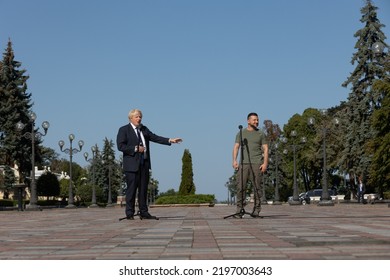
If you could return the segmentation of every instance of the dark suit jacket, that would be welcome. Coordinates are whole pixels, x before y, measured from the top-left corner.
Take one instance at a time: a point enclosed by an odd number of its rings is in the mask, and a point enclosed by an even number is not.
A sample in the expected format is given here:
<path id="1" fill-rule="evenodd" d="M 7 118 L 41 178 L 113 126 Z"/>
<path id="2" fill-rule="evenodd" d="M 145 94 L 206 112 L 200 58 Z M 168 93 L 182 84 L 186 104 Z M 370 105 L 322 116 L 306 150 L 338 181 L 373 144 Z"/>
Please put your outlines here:
<path id="1" fill-rule="evenodd" d="M 117 136 L 117 149 L 123 153 L 123 170 L 126 172 L 137 172 L 139 168 L 140 164 L 140 153 L 135 152 L 135 148 L 138 144 L 138 138 L 133 128 L 130 123 L 126 125 L 121 127 L 120 126 Z M 145 167 L 151 168 L 150 145 L 150 141 L 153 142 L 166 145 L 172 145 L 169 142 L 169 138 L 162 137 L 155 134 L 150 131 L 145 125 L 140 128 L 145 140 L 144 146 L 145 144 L 147 149 L 146 155 L 147 153 L 145 164 L 150 165 Z"/>

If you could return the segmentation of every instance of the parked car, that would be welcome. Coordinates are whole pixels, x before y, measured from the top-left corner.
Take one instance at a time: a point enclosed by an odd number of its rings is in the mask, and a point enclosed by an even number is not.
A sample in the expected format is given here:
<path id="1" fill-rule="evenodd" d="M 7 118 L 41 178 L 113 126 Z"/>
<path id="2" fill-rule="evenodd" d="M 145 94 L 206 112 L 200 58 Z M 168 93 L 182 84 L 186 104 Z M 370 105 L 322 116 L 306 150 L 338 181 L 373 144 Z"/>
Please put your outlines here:
<path id="1" fill-rule="evenodd" d="M 315 189 L 308 191 L 305 196 L 305 201 L 308 203 L 310 203 L 314 201 L 320 201 L 322 198 L 322 189 Z M 334 190 L 330 189 L 328 189 L 328 193 L 330 197 L 331 198 L 336 197 L 336 194 Z"/>
<path id="2" fill-rule="evenodd" d="M 303 205 L 304 205 L 308 202 L 305 200 L 305 197 L 306 193 L 300 193 L 298 197 L 299 198 L 299 202 Z M 291 196 L 288 198 L 288 202 L 292 201 L 293 200 L 293 196 Z"/>
<path id="3" fill-rule="evenodd" d="M 312 202 L 316 201 L 320 201 L 322 197 L 322 189 L 314 189 L 304 193 L 300 193 L 299 196 L 299 200 L 302 205 L 309 204 Z M 336 197 L 336 194 L 334 190 L 329 189 L 328 192 L 330 197 L 333 199 L 333 197 Z M 288 199 L 288 201 L 292 201 L 293 197 L 291 195 Z"/>

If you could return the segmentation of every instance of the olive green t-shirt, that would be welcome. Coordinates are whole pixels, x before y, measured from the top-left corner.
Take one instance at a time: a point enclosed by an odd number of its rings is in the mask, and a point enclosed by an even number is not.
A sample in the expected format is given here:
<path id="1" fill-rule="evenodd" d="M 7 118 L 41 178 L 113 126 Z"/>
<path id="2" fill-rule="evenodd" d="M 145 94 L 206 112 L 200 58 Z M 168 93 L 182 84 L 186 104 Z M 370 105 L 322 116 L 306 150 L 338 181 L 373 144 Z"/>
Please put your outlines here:
<path id="1" fill-rule="evenodd" d="M 261 130 L 249 131 L 245 128 L 246 129 L 242 129 L 242 139 L 244 144 L 243 151 L 243 163 L 245 164 L 249 163 L 254 164 L 261 164 L 263 161 L 263 154 L 262 145 L 267 143 L 265 135 Z M 240 144 L 240 131 L 236 136 L 235 142 Z"/>

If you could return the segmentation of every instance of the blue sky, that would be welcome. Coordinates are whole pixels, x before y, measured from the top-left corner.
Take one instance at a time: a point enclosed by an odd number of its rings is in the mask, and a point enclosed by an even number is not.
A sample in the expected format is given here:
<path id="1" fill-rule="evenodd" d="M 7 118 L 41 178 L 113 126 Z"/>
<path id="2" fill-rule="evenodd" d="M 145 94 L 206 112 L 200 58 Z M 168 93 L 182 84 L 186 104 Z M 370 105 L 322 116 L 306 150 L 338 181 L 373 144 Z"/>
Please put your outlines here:
<path id="1" fill-rule="evenodd" d="M 143 123 L 157 134 L 169 137 L 182 137 L 185 142 L 169 147 L 152 143 L 153 177 L 160 182 L 159 190 L 178 189 L 181 178 L 181 160 L 184 149 L 189 149 L 192 155 L 195 182 L 198 193 L 212 193 L 220 200 L 226 199 L 227 191 L 224 185 L 232 174 L 232 149 L 239 124 L 246 126 L 246 115 L 253 111 L 258 113 L 261 121 L 268 118 L 282 127 L 295 113 L 301 114 L 306 108 L 327 108 L 338 105 L 348 97 L 348 90 L 340 86 L 355 66 L 350 64 L 356 41 L 353 34 L 362 27 L 360 10 L 366 2 L 362 0 L 263 0 L 165 0 L 56 1 L 44 0 L 0 0 L 2 14 L 0 18 L 0 47 L 4 53 L 9 37 L 13 44 L 15 55 L 29 75 L 28 90 L 32 95 L 38 124 L 47 119 L 51 125 L 43 145 L 53 148 L 63 157 L 68 157 L 59 151 L 58 141 L 64 139 L 69 147 L 68 134 L 75 133 L 75 145 L 80 138 L 85 141 L 85 151 L 95 144 L 102 148 L 104 137 L 115 141 L 118 128 L 126 123 L 129 109 L 140 108 L 144 113 Z M 375 0 L 380 21 L 387 26 L 382 30 L 390 37 L 390 2 L 386 0 Z M 81 166 L 87 166 L 81 152 L 73 157 Z"/>

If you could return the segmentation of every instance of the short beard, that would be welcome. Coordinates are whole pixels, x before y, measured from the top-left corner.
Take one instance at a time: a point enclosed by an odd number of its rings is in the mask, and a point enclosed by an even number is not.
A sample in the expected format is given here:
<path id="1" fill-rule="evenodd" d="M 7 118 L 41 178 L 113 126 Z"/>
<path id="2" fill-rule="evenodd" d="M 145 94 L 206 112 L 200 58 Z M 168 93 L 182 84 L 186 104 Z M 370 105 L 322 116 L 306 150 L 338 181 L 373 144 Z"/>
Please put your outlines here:
<path id="1" fill-rule="evenodd" d="M 256 130 L 258 130 L 258 127 L 250 124 L 249 126 L 253 129 Z"/>

